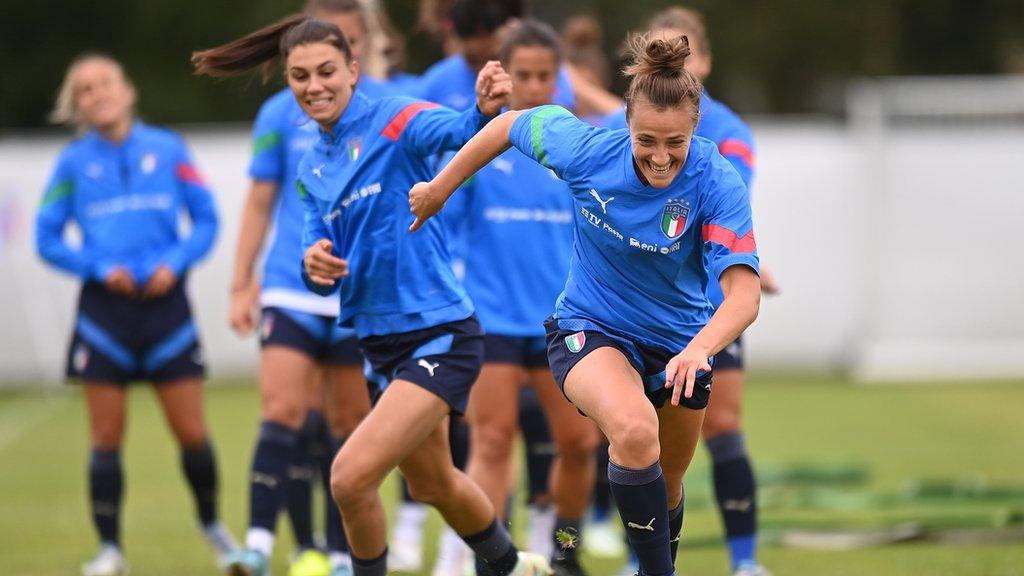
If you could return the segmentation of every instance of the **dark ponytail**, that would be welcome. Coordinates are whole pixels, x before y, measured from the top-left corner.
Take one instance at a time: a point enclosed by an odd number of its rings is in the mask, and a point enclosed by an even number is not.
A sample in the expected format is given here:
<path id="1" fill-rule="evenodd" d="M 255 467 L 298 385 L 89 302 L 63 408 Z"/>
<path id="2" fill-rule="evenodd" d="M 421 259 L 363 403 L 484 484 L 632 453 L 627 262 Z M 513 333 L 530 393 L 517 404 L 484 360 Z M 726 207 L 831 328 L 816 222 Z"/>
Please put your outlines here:
<path id="1" fill-rule="evenodd" d="M 286 59 L 291 50 L 300 45 L 324 42 L 335 47 L 344 55 L 347 62 L 352 62 L 351 48 L 338 26 L 303 15 L 293 15 L 226 44 L 210 49 L 194 52 L 191 59 L 197 73 L 215 77 L 237 76 L 262 65 L 264 81 L 270 76 L 276 61 Z"/>
<path id="2" fill-rule="evenodd" d="M 631 36 L 627 50 L 632 62 L 624 69 L 624 74 L 631 79 L 625 96 L 627 107 L 627 116 L 631 115 L 631 108 L 638 98 L 643 98 L 658 109 L 680 106 L 685 103 L 691 104 L 693 117 L 695 121 L 699 118 L 700 97 L 703 89 L 700 81 L 683 67 L 686 59 L 691 53 L 688 40 L 685 35 L 670 39 L 657 38 L 649 34 Z"/>

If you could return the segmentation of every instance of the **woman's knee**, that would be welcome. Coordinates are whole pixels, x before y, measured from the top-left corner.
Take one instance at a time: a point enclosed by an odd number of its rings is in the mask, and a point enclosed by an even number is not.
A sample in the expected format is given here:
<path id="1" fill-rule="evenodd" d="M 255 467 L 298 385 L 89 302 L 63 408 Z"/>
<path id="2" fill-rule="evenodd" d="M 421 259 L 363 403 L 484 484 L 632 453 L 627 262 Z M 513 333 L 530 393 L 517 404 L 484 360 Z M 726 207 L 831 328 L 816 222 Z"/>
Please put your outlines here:
<path id="1" fill-rule="evenodd" d="M 715 409 L 708 409 L 705 413 L 701 431 L 704 438 L 711 438 L 726 434 L 739 432 L 741 428 L 741 419 L 739 410 L 726 406 L 722 406 Z"/>
<path id="2" fill-rule="evenodd" d="M 421 478 L 410 476 L 406 478 L 410 494 L 415 501 L 434 506 L 449 496 L 453 492 L 455 469 L 452 469 L 449 473 L 434 475 L 429 478 Z"/>
<path id="3" fill-rule="evenodd" d="M 272 386 L 263 388 L 262 395 L 262 420 L 272 422 L 294 429 L 300 428 L 304 422 L 308 406 L 303 396 Z"/>
<path id="4" fill-rule="evenodd" d="M 604 430 L 610 444 L 609 453 L 612 460 L 621 465 L 633 467 L 649 466 L 660 458 L 659 435 L 658 421 L 656 417 L 645 417 L 641 414 L 630 415 L 622 414 L 618 419 Z"/>
<path id="5" fill-rule="evenodd" d="M 555 439 L 559 456 L 574 461 L 584 461 L 593 458 L 599 441 L 597 429 L 588 420 L 584 422 L 567 427 L 555 434 Z"/>
<path id="6" fill-rule="evenodd" d="M 471 432 L 470 449 L 473 458 L 488 462 L 499 462 L 508 460 L 512 457 L 515 434 L 515 427 L 484 420 L 471 423 Z"/>
<path id="7" fill-rule="evenodd" d="M 379 484 L 381 481 L 365 470 L 361 470 L 357 463 L 347 461 L 339 454 L 332 464 L 330 478 L 330 488 L 332 496 L 337 503 L 342 506 L 357 504 L 362 498 L 374 495 Z"/>

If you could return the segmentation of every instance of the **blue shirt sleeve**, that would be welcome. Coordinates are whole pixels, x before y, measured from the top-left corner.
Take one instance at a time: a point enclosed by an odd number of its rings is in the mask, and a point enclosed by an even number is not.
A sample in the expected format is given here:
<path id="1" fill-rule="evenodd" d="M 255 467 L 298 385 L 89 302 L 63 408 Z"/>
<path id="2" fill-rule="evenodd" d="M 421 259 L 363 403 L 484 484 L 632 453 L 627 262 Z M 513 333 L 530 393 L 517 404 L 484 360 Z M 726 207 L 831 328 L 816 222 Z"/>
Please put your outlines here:
<path id="1" fill-rule="evenodd" d="M 475 105 L 461 113 L 432 103 L 414 101 L 403 106 L 384 129 L 385 137 L 400 141 L 417 156 L 425 157 L 438 152 L 457 149 L 473 137 L 490 119 L 482 114 Z"/>
<path id="2" fill-rule="evenodd" d="M 277 99 L 272 99 L 262 106 L 257 116 L 253 131 L 253 141 L 252 158 L 249 169 L 249 174 L 254 180 L 275 182 L 280 183 L 286 172 L 286 152 L 284 140 L 284 133 L 276 107 L 272 105 Z"/>
<path id="3" fill-rule="evenodd" d="M 755 149 L 752 133 L 744 126 L 738 126 L 723 139 L 718 142 L 719 151 L 734 167 L 749 190 L 754 176 L 755 168 Z"/>
<path id="4" fill-rule="evenodd" d="M 42 259 L 57 268 L 86 280 L 91 278 L 103 280 L 113 266 L 101 265 L 83 249 L 74 249 L 64 240 L 64 229 L 69 220 L 73 219 L 73 197 L 75 190 L 75 176 L 70 159 L 65 151 L 59 158 L 55 169 L 47 185 L 36 217 L 35 230 L 37 250 Z"/>
<path id="5" fill-rule="evenodd" d="M 578 119 L 563 107 L 555 105 L 545 105 L 530 110 L 517 118 L 510 132 L 510 140 L 512 145 L 529 157 L 555 172 L 558 177 L 571 185 L 577 184 L 586 177 L 588 168 L 595 160 L 590 153 L 598 148 L 591 145 L 592 140 L 600 131 L 596 128 Z"/>
<path id="6" fill-rule="evenodd" d="M 709 212 L 703 223 L 701 233 L 705 248 L 705 263 L 712 281 L 717 281 L 726 269 L 735 265 L 745 265 L 750 267 L 755 273 L 759 273 L 759 260 L 753 228 L 753 224 L 749 197 L 745 186 L 736 175 L 726 169 L 717 171 L 723 177 L 710 179 L 712 188 L 707 195 L 709 206 Z"/>
<path id="7" fill-rule="evenodd" d="M 304 210 L 304 228 L 302 242 L 302 251 L 303 257 L 308 249 L 321 239 L 330 239 L 331 236 L 315 202 L 300 179 L 295 182 L 295 191 L 299 196 L 302 202 Z M 297 263 L 300 268 L 302 280 L 308 290 L 325 297 L 336 292 L 340 284 L 336 282 L 334 286 L 325 286 L 314 283 L 306 272 L 302 259 Z M 292 193 L 290 190 L 285 193 Z"/>
<path id="8" fill-rule="evenodd" d="M 169 251 L 164 262 L 179 278 L 191 266 L 208 254 L 214 242 L 218 228 L 218 219 L 211 192 L 196 169 L 184 142 L 180 143 L 179 158 L 175 169 L 180 191 L 191 222 L 191 230 L 190 235 Z"/>

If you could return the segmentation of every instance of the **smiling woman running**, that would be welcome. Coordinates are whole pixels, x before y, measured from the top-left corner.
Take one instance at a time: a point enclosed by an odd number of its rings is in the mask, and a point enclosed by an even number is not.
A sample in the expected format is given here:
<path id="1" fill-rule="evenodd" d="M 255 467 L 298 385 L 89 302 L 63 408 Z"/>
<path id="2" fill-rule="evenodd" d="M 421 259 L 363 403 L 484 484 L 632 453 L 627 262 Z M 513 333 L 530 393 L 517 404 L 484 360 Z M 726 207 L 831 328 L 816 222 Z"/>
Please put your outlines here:
<path id="1" fill-rule="evenodd" d="M 630 544 L 639 558 L 640 573 L 650 576 L 674 574 L 673 550 L 682 521 L 682 479 L 696 446 L 711 387 L 711 358 L 754 321 L 759 305 L 758 264 L 749 204 L 743 182 L 711 141 L 692 136 L 699 117 L 701 83 L 683 67 L 690 50 L 685 35 L 667 40 L 642 36 L 631 39 L 632 65 L 625 70 L 631 81 L 626 95 L 629 130 L 603 130 L 585 124 L 560 107 L 550 106 L 504 113 L 473 138 L 431 182 L 417 184 L 410 193 L 415 231 L 439 210 L 459 184 L 511 145 L 549 168 L 569 184 L 574 202 L 574 248 L 567 284 L 547 325 L 548 360 L 565 396 L 594 420 L 610 441 L 609 480 Z M 710 275 L 719 279 L 726 298 L 716 312 L 704 294 Z"/>
<path id="2" fill-rule="evenodd" d="M 447 416 L 464 412 L 470 387 L 480 370 L 483 337 L 470 300 L 452 272 L 443 224 L 433 222 L 422 236 L 411 238 L 403 233 L 409 222 L 405 208 L 412 184 L 430 176 L 434 153 L 461 146 L 501 109 L 512 83 L 497 61 L 483 66 L 476 85 L 477 105 L 462 113 L 408 98 L 385 98 L 371 102 L 354 90 L 360 70 L 343 35 L 335 25 L 297 15 L 192 58 L 200 74 L 224 75 L 246 71 L 281 58 L 285 63 L 285 78 L 302 109 L 320 126 L 319 139 L 299 164 L 297 188 L 306 208 L 303 272 L 308 288 L 321 294 L 340 292 L 340 324 L 354 328 L 369 366 L 369 379 L 382 391 L 373 410 L 359 425 L 335 459 L 331 477 L 332 493 L 344 516 L 355 576 L 386 575 L 386 519 L 378 488 L 394 467 L 401 467 L 415 499 L 433 505 L 495 573 L 523 575 L 549 573 L 545 559 L 517 550 L 497 520 L 493 507 L 479 487 L 453 465 L 447 441 Z"/>

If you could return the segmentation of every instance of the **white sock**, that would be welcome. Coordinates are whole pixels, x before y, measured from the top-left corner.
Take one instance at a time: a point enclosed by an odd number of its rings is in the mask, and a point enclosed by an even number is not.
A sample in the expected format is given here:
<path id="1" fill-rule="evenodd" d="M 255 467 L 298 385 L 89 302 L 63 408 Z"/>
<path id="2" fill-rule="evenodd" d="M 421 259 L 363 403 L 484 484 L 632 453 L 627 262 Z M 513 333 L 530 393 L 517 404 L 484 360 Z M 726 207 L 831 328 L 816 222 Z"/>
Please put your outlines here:
<path id="1" fill-rule="evenodd" d="M 546 558 L 551 558 L 554 552 L 554 546 L 552 533 L 556 522 L 556 516 L 554 506 L 548 505 L 542 506 L 528 505 L 528 550 L 541 555 Z"/>
<path id="2" fill-rule="evenodd" d="M 261 528 L 250 528 L 246 535 L 246 548 L 257 551 L 269 558 L 272 554 L 275 541 L 275 535 L 267 529 Z"/>
<path id="3" fill-rule="evenodd" d="M 422 538 L 422 532 L 424 521 L 426 520 L 428 512 L 427 506 L 419 503 L 415 503 L 403 502 L 398 509 L 394 531 L 394 538 L 396 541 L 409 542 L 420 542 Z"/>

